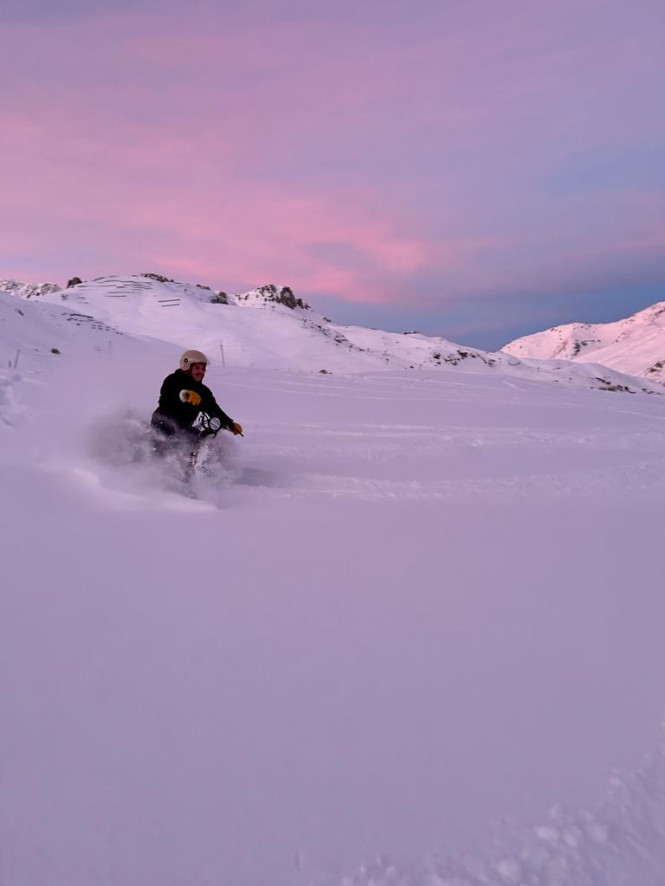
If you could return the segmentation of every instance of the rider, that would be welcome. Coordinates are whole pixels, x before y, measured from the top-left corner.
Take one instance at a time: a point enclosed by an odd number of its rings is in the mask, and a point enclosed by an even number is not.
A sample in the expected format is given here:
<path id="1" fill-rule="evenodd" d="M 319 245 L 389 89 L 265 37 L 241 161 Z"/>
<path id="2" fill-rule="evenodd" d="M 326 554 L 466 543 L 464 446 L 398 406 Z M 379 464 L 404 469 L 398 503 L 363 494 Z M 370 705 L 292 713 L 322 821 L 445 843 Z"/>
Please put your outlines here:
<path id="1" fill-rule="evenodd" d="M 242 434 L 242 427 L 225 413 L 218 405 L 210 389 L 202 383 L 209 359 L 199 350 L 186 350 L 180 357 L 180 368 L 165 378 L 161 388 L 158 406 L 151 418 L 151 425 L 167 437 L 178 435 L 186 435 L 198 440 L 202 435 L 214 434 L 221 429 L 228 430 L 235 435 Z"/>

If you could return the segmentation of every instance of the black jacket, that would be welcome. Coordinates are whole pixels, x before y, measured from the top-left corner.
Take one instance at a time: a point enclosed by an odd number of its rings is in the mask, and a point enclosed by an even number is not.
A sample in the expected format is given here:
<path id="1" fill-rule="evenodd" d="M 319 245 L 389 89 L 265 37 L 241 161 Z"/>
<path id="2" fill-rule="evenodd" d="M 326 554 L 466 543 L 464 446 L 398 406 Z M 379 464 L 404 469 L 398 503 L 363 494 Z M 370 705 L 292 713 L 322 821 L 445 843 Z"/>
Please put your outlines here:
<path id="1" fill-rule="evenodd" d="M 155 415 L 165 416 L 173 420 L 181 429 L 191 429 L 193 424 L 200 412 L 205 412 L 211 417 L 215 416 L 220 419 L 222 428 L 228 428 L 233 424 L 233 420 L 219 407 L 210 389 L 203 384 L 195 381 L 190 374 L 179 369 L 165 378 L 160 391 L 159 403 Z M 180 395 L 184 391 L 195 391 L 201 398 L 201 403 L 195 406 L 182 400 Z"/>

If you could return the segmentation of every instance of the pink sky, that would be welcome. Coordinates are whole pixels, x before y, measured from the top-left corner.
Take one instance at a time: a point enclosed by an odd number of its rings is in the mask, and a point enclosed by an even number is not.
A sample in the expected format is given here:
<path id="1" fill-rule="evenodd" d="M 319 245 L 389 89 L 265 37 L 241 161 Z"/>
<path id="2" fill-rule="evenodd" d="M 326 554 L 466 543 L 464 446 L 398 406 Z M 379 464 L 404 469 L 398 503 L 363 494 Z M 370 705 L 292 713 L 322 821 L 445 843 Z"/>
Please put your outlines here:
<path id="1" fill-rule="evenodd" d="M 205 3 L 144 2 L 115 4 L 112 13 L 91 12 L 86 0 L 10 0 L 0 17 L 3 39 L 0 148 L 0 276 L 34 281 L 153 271 L 235 292 L 266 282 L 287 283 L 303 298 L 340 320 L 447 333 L 459 328 L 481 337 L 568 320 L 556 312 L 626 313 L 665 297 L 665 95 L 665 8 L 659 0 L 564 0 L 556 5 L 538 0 L 338 3 L 334 9 L 311 0 Z"/>

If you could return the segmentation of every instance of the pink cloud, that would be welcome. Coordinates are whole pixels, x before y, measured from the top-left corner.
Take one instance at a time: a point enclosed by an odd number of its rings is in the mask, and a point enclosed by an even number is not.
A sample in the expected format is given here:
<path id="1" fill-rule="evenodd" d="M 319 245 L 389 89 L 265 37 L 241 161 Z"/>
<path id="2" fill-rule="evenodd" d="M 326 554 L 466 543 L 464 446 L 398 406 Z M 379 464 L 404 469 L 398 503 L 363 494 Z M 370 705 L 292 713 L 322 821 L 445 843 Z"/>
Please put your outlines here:
<path id="1" fill-rule="evenodd" d="M 10 28 L 5 65 L 21 74 L 3 94 L 0 182 L 5 208 L 0 233 L 10 267 L 30 267 L 29 253 L 53 256 L 54 275 L 162 270 L 229 288 L 273 280 L 350 300 L 384 302 L 409 297 L 423 304 L 479 292 L 550 288 L 594 275 L 597 263 L 611 264 L 621 247 L 648 256 L 660 249 L 657 214 L 647 203 L 631 203 L 625 183 L 600 195 L 582 192 L 565 201 L 546 184 L 564 160 L 651 136 L 663 140 L 663 121 L 626 99 L 638 79 L 650 97 L 656 28 L 645 28 L 637 10 L 616 25 L 599 0 L 536 7 L 509 0 L 480 12 L 472 3 L 451 9 L 418 7 L 398 27 L 376 18 L 275 21 L 268 8 L 256 21 L 226 21 L 220 13 L 195 6 L 189 17 L 165 3 L 160 13 L 111 14 L 65 26 Z M 618 100 L 632 126 L 616 112 Z"/>

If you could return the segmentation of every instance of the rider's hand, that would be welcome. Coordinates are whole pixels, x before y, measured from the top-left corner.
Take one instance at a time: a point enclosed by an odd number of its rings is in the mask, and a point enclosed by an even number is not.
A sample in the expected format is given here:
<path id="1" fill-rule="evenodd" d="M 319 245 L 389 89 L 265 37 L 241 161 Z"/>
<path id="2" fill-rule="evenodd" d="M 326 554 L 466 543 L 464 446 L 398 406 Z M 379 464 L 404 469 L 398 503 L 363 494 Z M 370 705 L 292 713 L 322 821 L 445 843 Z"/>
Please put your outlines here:
<path id="1" fill-rule="evenodd" d="M 229 427 L 230 432 L 236 435 L 243 435 L 243 428 L 239 423 L 234 421 Z"/>
<path id="2" fill-rule="evenodd" d="M 179 397 L 182 402 L 187 403 L 193 406 L 198 406 L 201 402 L 201 396 L 197 392 L 190 390 L 181 390 Z"/>

